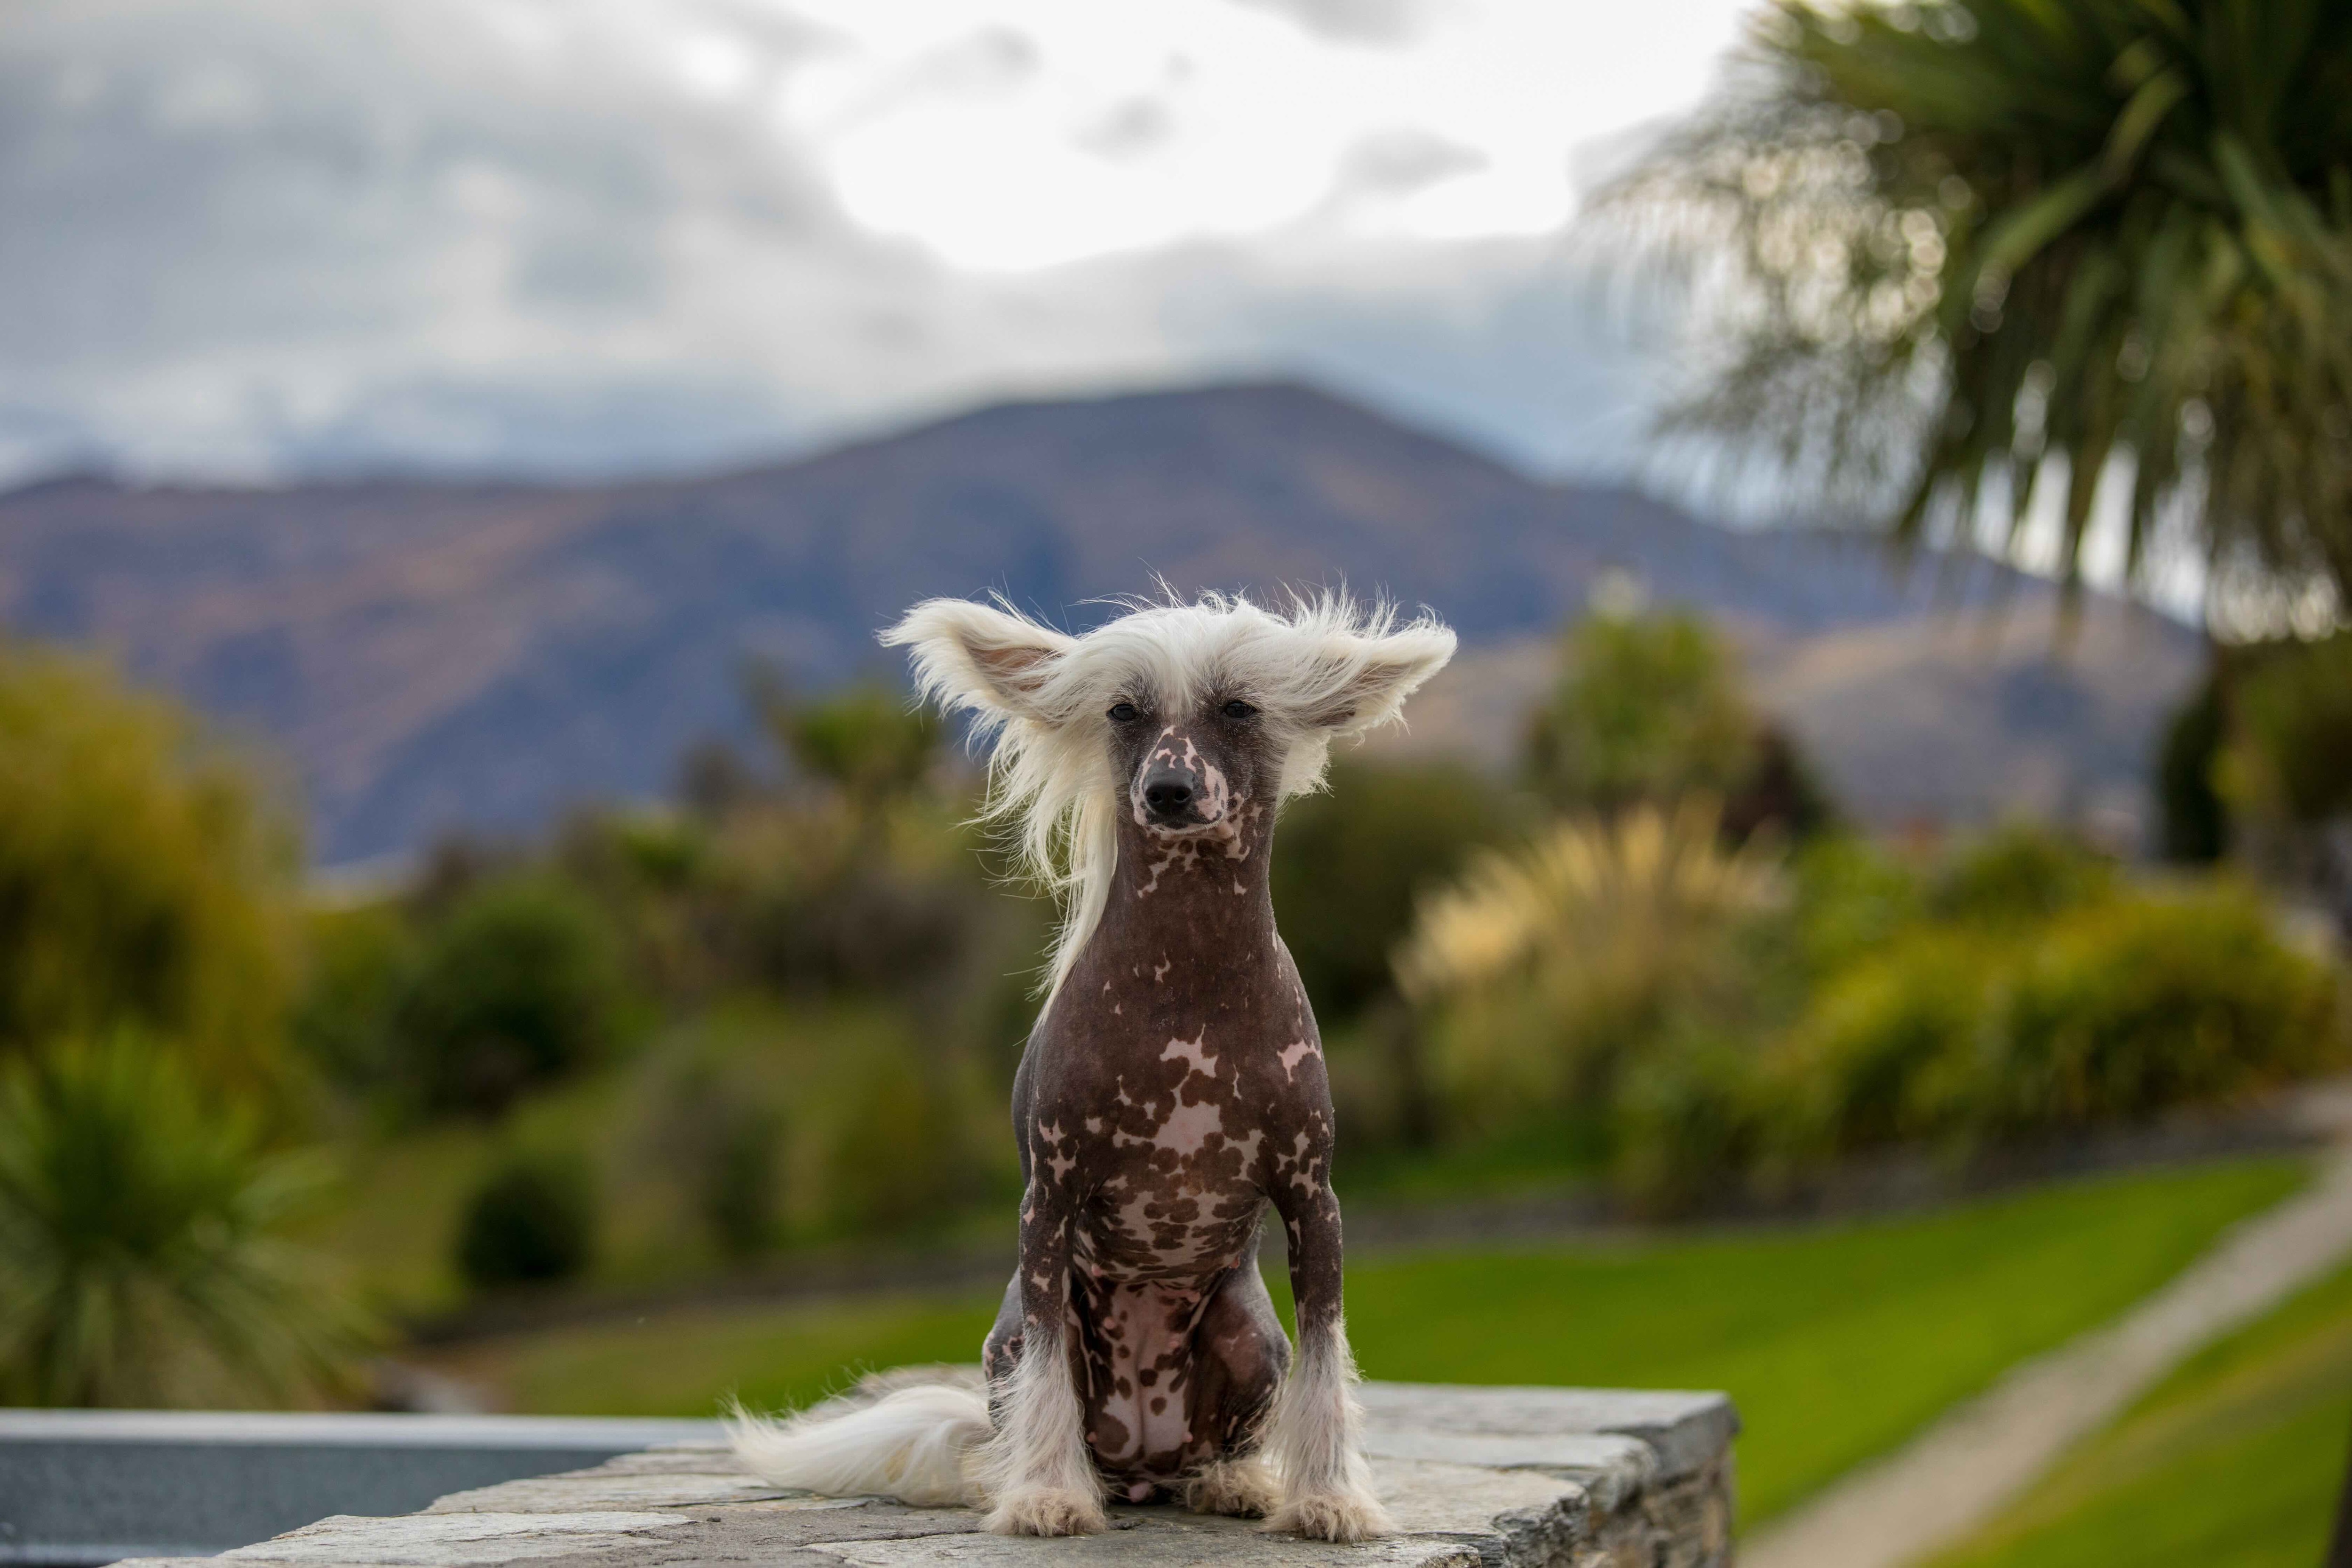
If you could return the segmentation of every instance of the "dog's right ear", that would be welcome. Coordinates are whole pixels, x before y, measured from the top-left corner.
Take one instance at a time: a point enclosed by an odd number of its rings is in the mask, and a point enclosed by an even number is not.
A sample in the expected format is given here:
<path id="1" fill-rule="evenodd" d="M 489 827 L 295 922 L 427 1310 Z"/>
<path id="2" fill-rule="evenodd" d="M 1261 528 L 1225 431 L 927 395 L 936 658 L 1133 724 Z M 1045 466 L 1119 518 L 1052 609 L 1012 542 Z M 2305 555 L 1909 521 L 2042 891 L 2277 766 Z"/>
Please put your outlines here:
<path id="1" fill-rule="evenodd" d="M 1072 648 L 1075 640 L 1005 608 L 955 598 L 938 598 L 918 604 L 895 626 L 879 635 L 884 646 L 909 646 L 918 683 L 924 695 L 949 710 L 963 708 L 995 718 L 1049 719 L 1039 700 L 1061 658 Z"/>

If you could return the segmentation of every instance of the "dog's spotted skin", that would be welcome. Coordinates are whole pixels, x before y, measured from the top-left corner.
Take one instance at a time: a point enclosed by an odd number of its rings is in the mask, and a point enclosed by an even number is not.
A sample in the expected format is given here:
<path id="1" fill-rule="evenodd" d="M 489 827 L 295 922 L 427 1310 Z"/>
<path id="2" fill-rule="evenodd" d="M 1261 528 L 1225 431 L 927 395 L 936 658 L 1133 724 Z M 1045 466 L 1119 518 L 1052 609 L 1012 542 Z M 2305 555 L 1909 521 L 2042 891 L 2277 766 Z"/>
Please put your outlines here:
<path id="1" fill-rule="evenodd" d="M 1185 714 L 1151 713 L 1146 692 L 1133 695 L 1133 717 L 1107 723 L 1115 767 L 1129 782 L 1108 905 L 1033 1033 L 1015 1083 L 1013 1107 L 1024 1172 L 1022 1262 L 983 1352 L 992 1384 L 1010 1374 L 1029 1325 L 1063 1313 L 1092 1456 L 1117 1496 L 1138 1501 L 1174 1492 L 1215 1462 L 1247 1456 L 1289 1361 L 1290 1351 L 1255 1261 L 1261 1218 L 1270 1201 L 1286 1226 L 1303 1334 L 1338 1324 L 1341 1305 L 1340 1215 L 1328 1178 L 1335 1127 L 1317 1026 L 1289 955 L 1276 934 L 1267 878 L 1280 757 L 1253 715 L 1219 691 Z M 1176 784 L 1190 792 L 1181 812 L 1156 809 L 1146 790 Z"/>

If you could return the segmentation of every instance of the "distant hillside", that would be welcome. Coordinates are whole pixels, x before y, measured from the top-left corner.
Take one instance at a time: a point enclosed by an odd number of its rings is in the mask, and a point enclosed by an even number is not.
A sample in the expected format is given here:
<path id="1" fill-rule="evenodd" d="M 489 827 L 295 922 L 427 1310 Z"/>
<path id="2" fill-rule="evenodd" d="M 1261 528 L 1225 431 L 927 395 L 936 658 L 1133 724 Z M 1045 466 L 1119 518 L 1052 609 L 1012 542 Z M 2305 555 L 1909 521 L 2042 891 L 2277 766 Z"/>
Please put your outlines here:
<path id="1" fill-rule="evenodd" d="M 1896 583 L 1881 554 L 1851 540 L 1730 533 L 1624 490 L 1543 485 L 1465 449 L 1300 385 L 1258 384 L 1095 400 L 1006 405 L 789 465 L 692 481 L 583 488 L 387 481 L 261 489 L 131 489 L 99 480 L 65 480 L 0 497 L 0 623 L 23 634 L 100 645 L 213 712 L 275 737 L 302 769 L 324 861 L 398 850 L 450 826 L 529 829 L 573 799 L 659 792 L 685 744 L 744 725 L 736 677 L 748 654 L 774 658 L 811 688 L 890 665 L 872 633 L 917 597 L 997 589 L 1070 624 L 1100 617 L 1090 598 L 1146 589 L 1157 574 L 1181 589 L 1345 582 L 1435 607 L 1465 634 L 1465 669 L 1426 708 L 1415 729 L 1498 755 L 1544 665 L 1538 644 L 1612 568 L 1634 574 L 1658 601 L 1696 605 L 1736 626 L 1766 696 L 1821 748 L 1837 784 L 1874 819 L 1978 819 L 2012 809 L 2132 812 L 2155 725 L 2202 660 L 2194 635 L 2136 606 L 2095 600 L 2073 662 L 2047 662 L 2049 590 L 2027 579 L 2011 583 L 2011 632 L 1993 651 L 1981 632 L 1939 633 L 1929 593 Z M 2001 578 L 1979 568 L 1959 592 L 1981 599 Z"/>

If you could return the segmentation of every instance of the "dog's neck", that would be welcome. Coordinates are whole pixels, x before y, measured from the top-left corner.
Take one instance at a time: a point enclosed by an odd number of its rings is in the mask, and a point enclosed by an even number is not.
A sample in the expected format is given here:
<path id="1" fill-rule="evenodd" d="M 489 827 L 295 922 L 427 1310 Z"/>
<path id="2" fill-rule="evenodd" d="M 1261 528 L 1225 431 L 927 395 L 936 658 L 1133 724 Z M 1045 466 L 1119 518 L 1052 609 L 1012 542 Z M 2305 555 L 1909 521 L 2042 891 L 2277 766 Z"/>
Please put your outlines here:
<path id="1" fill-rule="evenodd" d="M 1181 948 L 1196 952 L 1223 952 L 1234 960 L 1271 952 L 1275 919 L 1269 877 L 1275 813 L 1256 801 L 1236 802 L 1228 830 L 1184 836 L 1167 835 L 1125 818 L 1119 824 L 1118 860 L 1108 898 L 1093 941 L 1120 952 Z"/>

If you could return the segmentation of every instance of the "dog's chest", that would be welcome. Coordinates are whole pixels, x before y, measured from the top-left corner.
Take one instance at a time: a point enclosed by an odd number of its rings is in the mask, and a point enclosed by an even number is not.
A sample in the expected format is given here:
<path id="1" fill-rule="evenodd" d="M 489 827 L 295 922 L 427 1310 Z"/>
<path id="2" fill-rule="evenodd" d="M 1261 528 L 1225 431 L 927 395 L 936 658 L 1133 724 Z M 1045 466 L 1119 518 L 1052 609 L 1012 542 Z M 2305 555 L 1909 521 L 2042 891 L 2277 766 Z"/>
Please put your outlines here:
<path id="1" fill-rule="evenodd" d="M 1312 1101 L 1328 1104 L 1320 1072 L 1301 1073 L 1310 1059 L 1321 1066 L 1312 1017 L 1293 976 L 1234 974 L 1217 1001 L 1205 1005 L 1192 976 L 1166 958 L 1092 977 L 1069 1008 L 1057 1005 L 1052 1051 L 1069 1069 L 1040 1101 L 1037 1142 L 1049 1173 L 1081 1195 L 1075 1260 L 1082 1269 L 1118 1278 L 1198 1277 L 1230 1266 L 1249 1250 L 1265 1199 L 1269 1156 L 1280 1153 Z"/>

